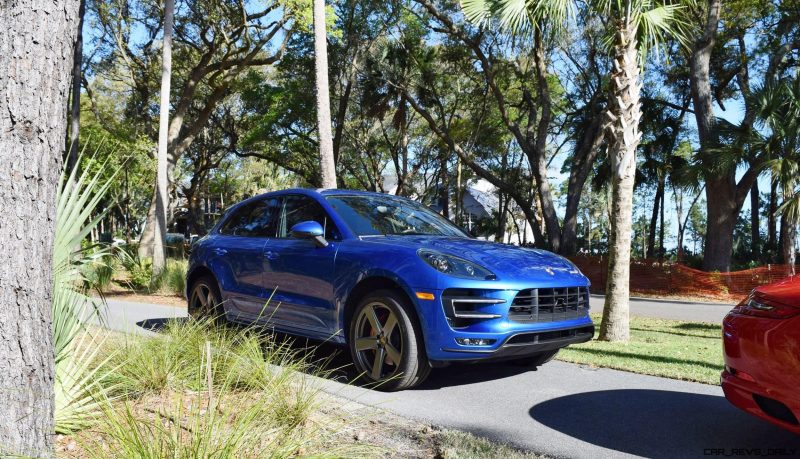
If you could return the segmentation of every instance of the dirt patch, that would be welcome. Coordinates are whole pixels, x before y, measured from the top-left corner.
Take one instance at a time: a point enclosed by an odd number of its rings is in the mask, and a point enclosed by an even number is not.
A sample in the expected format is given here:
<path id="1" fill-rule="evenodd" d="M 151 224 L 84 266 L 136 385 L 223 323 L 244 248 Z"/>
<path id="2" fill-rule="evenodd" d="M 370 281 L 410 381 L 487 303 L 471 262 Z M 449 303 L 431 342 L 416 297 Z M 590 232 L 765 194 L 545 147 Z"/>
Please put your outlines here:
<path id="1" fill-rule="evenodd" d="M 103 297 L 112 300 L 124 301 L 162 305 L 178 307 L 186 307 L 186 299 L 178 295 L 170 295 L 143 293 L 138 293 L 113 283 L 101 293 L 96 292 L 95 295 Z"/>

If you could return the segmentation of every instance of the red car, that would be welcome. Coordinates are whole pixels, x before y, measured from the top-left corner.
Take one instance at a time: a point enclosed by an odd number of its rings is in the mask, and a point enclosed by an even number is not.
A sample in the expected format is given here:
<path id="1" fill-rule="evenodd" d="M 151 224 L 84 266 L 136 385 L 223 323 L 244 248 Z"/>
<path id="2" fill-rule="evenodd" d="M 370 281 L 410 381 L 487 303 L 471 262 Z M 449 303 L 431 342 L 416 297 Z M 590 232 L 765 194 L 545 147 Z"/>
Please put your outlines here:
<path id="1" fill-rule="evenodd" d="M 779 282 L 757 288 L 725 317 L 723 324 L 724 358 L 725 368 L 721 376 L 721 382 L 726 398 L 736 406 L 752 414 L 800 435 L 800 327 L 800 276 L 794 276 Z"/>

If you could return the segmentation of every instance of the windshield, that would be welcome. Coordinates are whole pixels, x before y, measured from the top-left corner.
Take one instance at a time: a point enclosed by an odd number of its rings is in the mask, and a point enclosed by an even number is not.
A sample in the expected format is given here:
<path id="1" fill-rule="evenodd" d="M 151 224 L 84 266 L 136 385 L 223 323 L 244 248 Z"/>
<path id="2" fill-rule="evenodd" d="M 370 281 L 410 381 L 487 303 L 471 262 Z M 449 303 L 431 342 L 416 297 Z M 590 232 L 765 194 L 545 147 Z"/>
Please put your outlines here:
<path id="1" fill-rule="evenodd" d="M 404 198 L 387 195 L 355 195 L 351 196 L 327 196 L 326 200 L 357 236 L 379 235 L 430 235 L 468 237 L 462 230 L 437 213 L 418 203 Z"/>

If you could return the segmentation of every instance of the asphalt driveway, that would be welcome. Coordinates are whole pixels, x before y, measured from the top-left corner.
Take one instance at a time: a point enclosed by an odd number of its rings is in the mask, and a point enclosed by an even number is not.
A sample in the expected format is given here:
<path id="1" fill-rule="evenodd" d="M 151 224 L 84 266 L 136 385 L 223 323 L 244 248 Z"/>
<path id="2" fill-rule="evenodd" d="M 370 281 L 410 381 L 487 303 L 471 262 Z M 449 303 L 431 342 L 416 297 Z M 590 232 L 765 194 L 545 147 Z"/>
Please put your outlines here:
<path id="1" fill-rule="evenodd" d="M 509 365 L 491 364 L 452 367 L 434 370 L 428 381 L 418 388 L 397 393 L 383 393 L 345 384 L 333 379 L 319 380 L 325 390 L 359 402 L 383 408 L 404 416 L 442 426 L 465 430 L 553 457 L 571 457 L 590 458 L 640 456 L 662 458 L 742 456 L 800 456 L 800 438 L 739 411 L 727 403 L 719 387 L 552 361 L 535 372 Z M 185 316 L 185 310 L 176 307 L 110 301 L 106 320 L 109 327 L 119 330 L 142 332 L 168 318 Z M 347 354 L 328 344 L 314 352 L 321 357 L 335 353 L 334 365 L 348 364 Z M 346 382 L 347 376 L 339 373 L 339 379 Z"/>

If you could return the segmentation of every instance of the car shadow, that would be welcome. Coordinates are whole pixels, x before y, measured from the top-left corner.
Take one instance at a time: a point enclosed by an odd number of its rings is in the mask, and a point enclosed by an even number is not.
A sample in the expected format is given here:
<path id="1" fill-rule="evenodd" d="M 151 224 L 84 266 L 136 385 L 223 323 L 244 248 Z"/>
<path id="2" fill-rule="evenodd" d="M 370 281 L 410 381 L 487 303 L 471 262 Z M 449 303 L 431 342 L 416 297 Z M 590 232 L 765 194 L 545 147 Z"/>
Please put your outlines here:
<path id="1" fill-rule="evenodd" d="M 763 452 L 770 450 L 779 455 L 794 455 L 800 453 L 800 437 L 794 435 L 736 409 L 722 396 L 656 390 L 622 389 L 580 393 L 552 399 L 535 405 L 528 412 L 533 419 L 555 430 L 591 444 L 625 453 L 654 458 L 667 458 L 684 456 L 688 453 L 693 456 L 730 455 L 738 451 L 758 449 Z"/>
<path id="2" fill-rule="evenodd" d="M 178 318 L 172 317 L 170 318 L 161 318 L 147 319 L 137 322 L 135 324 L 145 330 L 157 333 L 162 331 L 170 321 L 184 321 L 189 319 L 184 317 Z"/>
<path id="3" fill-rule="evenodd" d="M 277 344 L 285 346 L 286 351 L 293 353 L 306 363 L 306 373 L 347 384 L 353 384 L 368 388 L 372 387 L 360 384 L 358 372 L 353 364 L 349 351 L 345 346 L 329 342 L 325 342 L 289 335 L 260 326 L 258 330 Z M 536 371 L 535 368 L 500 362 L 495 363 L 456 363 L 444 368 L 434 368 L 426 381 L 411 390 L 433 390 L 449 387 L 472 384 L 514 376 L 529 371 Z M 171 317 L 146 319 L 136 323 L 141 329 L 157 333 L 162 332 L 170 321 L 185 321 L 190 319 L 186 317 L 178 318 Z M 252 327 L 231 323 L 225 326 L 243 330 Z"/>
<path id="4" fill-rule="evenodd" d="M 264 331 L 275 341 L 286 345 L 310 364 L 307 371 L 312 374 L 343 383 L 356 385 L 367 388 L 376 389 L 373 385 L 362 383 L 346 346 L 327 342 L 322 342 L 271 331 Z M 473 364 L 455 364 L 442 368 L 434 368 L 426 381 L 410 390 L 433 390 L 449 387 L 471 384 L 513 376 L 523 372 L 535 370 L 533 368 L 503 363 L 477 363 Z"/>

